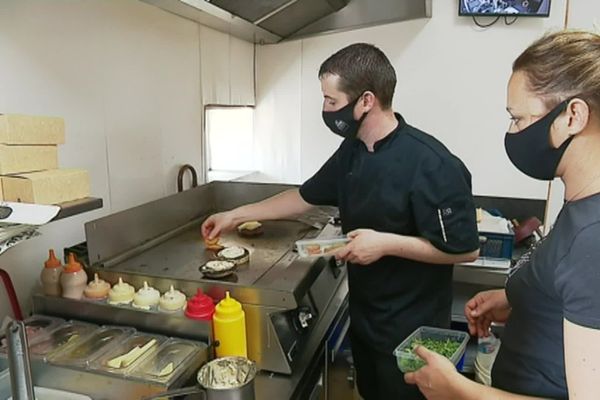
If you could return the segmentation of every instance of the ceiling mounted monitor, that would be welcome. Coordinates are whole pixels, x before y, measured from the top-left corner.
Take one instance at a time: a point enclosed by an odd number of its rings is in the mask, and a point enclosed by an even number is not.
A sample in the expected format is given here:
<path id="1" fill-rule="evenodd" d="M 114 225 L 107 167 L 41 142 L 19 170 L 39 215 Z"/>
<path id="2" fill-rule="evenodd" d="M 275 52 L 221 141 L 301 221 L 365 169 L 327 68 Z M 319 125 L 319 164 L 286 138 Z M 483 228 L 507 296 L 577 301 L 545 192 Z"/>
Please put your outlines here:
<path id="1" fill-rule="evenodd" d="M 545 17 L 549 16 L 551 0 L 459 0 L 459 15 L 464 16 L 524 16 Z"/>

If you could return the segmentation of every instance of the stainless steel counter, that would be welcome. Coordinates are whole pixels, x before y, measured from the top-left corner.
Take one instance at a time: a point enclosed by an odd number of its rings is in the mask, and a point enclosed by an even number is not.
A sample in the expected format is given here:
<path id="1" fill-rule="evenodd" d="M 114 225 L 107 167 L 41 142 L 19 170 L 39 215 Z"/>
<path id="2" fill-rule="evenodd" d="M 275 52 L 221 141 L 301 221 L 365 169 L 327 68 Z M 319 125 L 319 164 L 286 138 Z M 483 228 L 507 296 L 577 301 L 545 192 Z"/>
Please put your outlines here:
<path id="1" fill-rule="evenodd" d="M 508 269 L 497 269 L 479 266 L 471 264 L 457 264 L 454 268 L 454 273 L 453 278 L 454 282 L 467 283 L 477 285 L 496 287 L 504 287 L 506 279 L 508 273 Z"/>
<path id="2" fill-rule="evenodd" d="M 508 274 L 508 269 L 497 269 L 470 264 L 458 264 L 454 266 L 453 281 L 452 321 L 457 322 L 467 322 L 464 313 L 464 307 L 467 301 L 476 294 L 481 291 L 499 288 L 503 288 Z"/>

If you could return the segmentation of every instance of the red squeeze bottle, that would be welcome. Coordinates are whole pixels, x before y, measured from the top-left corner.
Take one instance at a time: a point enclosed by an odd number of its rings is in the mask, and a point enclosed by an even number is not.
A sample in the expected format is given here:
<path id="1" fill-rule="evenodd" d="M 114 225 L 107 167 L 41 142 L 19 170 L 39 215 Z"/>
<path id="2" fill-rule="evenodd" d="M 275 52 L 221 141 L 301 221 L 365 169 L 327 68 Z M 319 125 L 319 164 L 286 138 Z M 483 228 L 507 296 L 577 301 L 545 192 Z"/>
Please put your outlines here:
<path id="1" fill-rule="evenodd" d="M 197 320 L 205 320 L 212 321 L 212 318 L 215 311 L 215 306 L 212 298 L 202 292 L 202 289 L 198 288 L 196 295 L 188 300 L 187 305 L 185 312 L 186 317 Z"/>

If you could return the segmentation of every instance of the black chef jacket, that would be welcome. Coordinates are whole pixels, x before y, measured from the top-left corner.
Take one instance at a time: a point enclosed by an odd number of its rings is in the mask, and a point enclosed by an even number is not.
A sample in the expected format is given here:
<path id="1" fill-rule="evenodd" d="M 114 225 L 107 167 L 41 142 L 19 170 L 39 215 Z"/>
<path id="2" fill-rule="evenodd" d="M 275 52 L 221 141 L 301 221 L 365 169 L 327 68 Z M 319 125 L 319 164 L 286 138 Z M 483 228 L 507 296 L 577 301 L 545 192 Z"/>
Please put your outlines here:
<path id="1" fill-rule="evenodd" d="M 300 194 L 305 201 L 314 205 L 330 205 L 339 207 L 344 234 L 359 228 L 425 238 L 441 251 L 448 253 L 464 253 L 476 250 L 479 246 L 475 208 L 471 192 L 471 176 L 464 164 L 433 137 L 407 124 L 400 115 L 396 114 L 399 124 L 397 128 L 374 145 L 374 152 L 369 152 L 364 143 L 357 139 L 345 139 L 337 150 L 315 175 L 301 185 Z M 373 346 L 375 350 L 389 354 L 405 338 L 420 325 L 449 326 L 452 297 L 452 267 L 448 265 L 437 265 L 391 256 L 386 256 L 368 266 L 348 264 L 351 327 L 354 334 Z"/>

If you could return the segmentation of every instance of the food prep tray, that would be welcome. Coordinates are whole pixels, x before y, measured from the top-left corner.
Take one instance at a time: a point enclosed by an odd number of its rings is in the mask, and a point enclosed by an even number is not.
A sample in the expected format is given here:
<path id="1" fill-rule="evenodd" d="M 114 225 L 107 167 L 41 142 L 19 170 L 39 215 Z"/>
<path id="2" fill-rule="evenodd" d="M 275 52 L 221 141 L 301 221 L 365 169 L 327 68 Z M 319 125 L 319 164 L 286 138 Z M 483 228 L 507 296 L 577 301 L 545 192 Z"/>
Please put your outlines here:
<path id="1" fill-rule="evenodd" d="M 51 363 L 67 366 L 76 366 L 82 368 L 88 368 L 95 359 L 113 348 L 135 332 L 135 329 L 112 326 L 104 326 L 91 333 L 86 339 L 72 345 L 65 346 L 64 349 L 52 355 L 48 358 Z"/>
<path id="2" fill-rule="evenodd" d="M 171 338 L 161 345 L 154 354 L 148 357 L 130 371 L 130 375 L 148 381 L 166 383 L 175 380 L 181 373 L 187 369 L 189 365 L 203 348 L 200 343 L 179 339 Z"/>
<path id="3" fill-rule="evenodd" d="M 83 340 L 99 327 L 93 324 L 75 321 L 69 321 L 58 326 L 46 335 L 36 337 L 29 344 L 29 353 L 32 358 L 40 358 L 46 360 L 48 356 L 61 350 L 68 345 L 73 345 L 79 341 Z"/>
<path id="4" fill-rule="evenodd" d="M 39 338 L 45 336 L 59 325 L 65 321 L 63 319 L 41 315 L 33 315 L 23 321 L 25 326 L 28 343 L 30 343 Z M 3 331 L 0 335 L 0 353 L 6 353 L 7 347 L 7 342 Z"/>
<path id="5" fill-rule="evenodd" d="M 132 335 L 117 345 L 113 347 L 103 355 L 97 358 L 90 366 L 92 369 L 115 374 L 126 375 L 138 364 L 147 358 L 152 356 L 157 350 L 168 338 L 164 336 L 147 334 L 138 332 Z"/>

